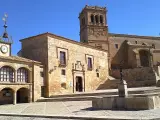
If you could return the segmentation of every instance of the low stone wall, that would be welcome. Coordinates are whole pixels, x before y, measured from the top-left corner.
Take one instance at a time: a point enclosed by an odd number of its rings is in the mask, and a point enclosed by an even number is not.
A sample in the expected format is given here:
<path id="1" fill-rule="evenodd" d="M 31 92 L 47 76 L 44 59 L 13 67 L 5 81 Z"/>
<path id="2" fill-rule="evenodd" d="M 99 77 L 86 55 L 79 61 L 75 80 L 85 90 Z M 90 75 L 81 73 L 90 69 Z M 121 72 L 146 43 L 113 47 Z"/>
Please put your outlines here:
<path id="1" fill-rule="evenodd" d="M 128 87 L 137 87 L 148 86 L 152 86 L 156 85 L 156 77 L 154 69 L 150 67 L 143 67 L 141 68 L 127 69 L 123 69 L 123 79 L 126 80 L 126 81 L 128 85 Z M 111 75 L 117 79 L 120 79 L 120 74 L 119 69 L 112 69 L 111 71 Z"/>
<path id="2" fill-rule="evenodd" d="M 125 97 L 127 98 L 121 97 L 98 97 L 93 99 L 92 102 L 92 107 L 96 109 L 118 109 L 135 110 L 142 110 L 153 109 L 160 108 L 160 96 L 158 95 L 154 95 L 156 96 L 145 96 L 129 97 Z"/>

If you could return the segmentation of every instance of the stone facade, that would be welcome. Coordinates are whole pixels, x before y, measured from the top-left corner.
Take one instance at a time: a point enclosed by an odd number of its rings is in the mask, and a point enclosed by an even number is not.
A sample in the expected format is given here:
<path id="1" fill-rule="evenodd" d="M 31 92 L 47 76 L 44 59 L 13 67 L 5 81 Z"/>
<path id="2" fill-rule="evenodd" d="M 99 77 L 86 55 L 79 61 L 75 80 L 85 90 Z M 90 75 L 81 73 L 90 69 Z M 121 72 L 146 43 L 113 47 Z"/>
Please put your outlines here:
<path id="1" fill-rule="evenodd" d="M 156 65 L 159 60 L 160 62 L 159 52 L 160 44 L 159 39 L 160 41 L 160 37 L 156 37 L 142 36 L 130 35 L 116 34 L 110 33 L 109 36 L 109 43 L 110 41 L 109 47 L 111 52 L 110 53 L 110 59 L 112 68 L 118 68 L 120 64 L 123 64 L 123 68 L 135 68 L 141 66 L 140 57 L 139 51 L 142 50 L 148 51 L 149 55 L 148 58 L 151 64 Z M 123 63 L 120 62 L 123 61 Z"/>
<path id="2" fill-rule="evenodd" d="M 154 85 L 158 82 L 157 81 L 159 78 L 156 73 L 154 69 L 151 68 L 154 66 L 158 66 L 160 61 L 160 49 L 159 51 L 160 44 L 159 39 L 160 41 L 160 37 L 146 36 L 131 35 L 125 34 L 120 34 L 110 33 L 108 32 L 107 19 L 107 10 L 105 7 L 91 6 L 85 6 L 81 13 L 79 17 L 80 21 L 80 38 L 81 42 L 83 42 L 92 46 L 104 49 L 104 50 L 108 50 L 108 63 L 110 75 L 114 77 L 113 73 L 115 73 L 115 69 L 119 69 L 121 65 L 124 70 L 124 74 L 126 71 L 130 71 L 125 74 L 124 77 L 127 81 L 132 81 L 133 84 L 129 85 L 130 87 L 139 86 L 150 85 Z M 135 74 L 137 79 L 138 78 L 144 78 L 143 80 L 144 82 L 139 83 L 136 81 L 135 83 L 133 76 L 130 74 Z M 115 86 L 113 87 L 114 89 L 116 85 L 112 85 L 116 82 L 114 81 L 110 81 L 105 83 L 110 85 L 105 87 L 107 88 L 111 88 L 109 86 Z M 150 83 L 151 81 L 146 82 L 146 78 L 152 78 L 152 83 Z M 148 72 L 148 68 L 147 67 L 152 70 L 151 72 Z M 143 72 L 148 74 L 138 74 Z M 118 80 L 121 77 L 117 77 Z M 102 20 L 100 19 L 103 18 Z M 146 68 L 141 68 L 144 67 Z"/>
<path id="3" fill-rule="evenodd" d="M 20 40 L 22 44 L 22 48 L 18 54 L 23 57 L 11 56 L 11 43 L 2 41 L 0 41 L 0 49 L 1 47 L 0 56 L 0 69 L 2 72 L 0 72 L 1 79 L 0 86 L 0 99 L 2 103 L 7 100 L 10 103 L 16 104 L 18 98 L 19 101 L 21 95 L 24 101 L 27 97 L 28 102 L 37 100 L 42 96 L 49 97 L 56 94 L 63 94 L 80 92 L 91 91 L 103 88 L 117 88 L 117 82 L 120 77 L 119 74 L 119 69 L 120 65 L 123 69 L 123 77 L 127 82 L 129 87 L 135 87 L 155 85 L 160 86 L 160 70 L 159 66 L 160 58 L 160 41 L 159 43 L 160 37 L 142 36 L 108 33 L 107 16 L 107 10 L 105 7 L 91 6 L 85 6 L 79 15 L 80 25 L 80 43 L 60 36 L 49 33 L 45 33 L 34 36 Z M 20 72 L 24 71 L 28 71 L 29 75 L 29 82 L 17 82 L 17 78 L 24 75 L 18 75 L 19 68 L 24 68 Z M 4 82 L 3 80 L 9 79 L 3 76 L 7 76 L 5 72 L 4 72 L 8 70 L 9 75 L 12 71 L 12 76 L 11 81 Z M 117 80 L 110 80 L 109 72 L 113 77 L 117 78 Z M 7 93 L 12 93 L 11 95 Z"/>
<path id="4" fill-rule="evenodd" d="M 33 37 L 26 39 L 21 40 L 22 42 L 22 46 L 25 45 L 22 48 L 22 56 L 24 53 L 24 57 L 26 57 L 34 59 L 34 55 L 35 56 L 37 56 L 35 59 L 43 63 L 45 63 L 45 75 L 44 79 L 45 79 L 46 96 L 50 96 L 56 94 L 74 93 L 78 91 L 76 87 L 77 81 L 77 77 L 78 77 L 83 80 L 82 81 L 82 92 L 96 90 L 101 82 L 107 79 L 108 75 L 108 70 L 107 51 L 103 50 L 84 44 L 59 36 L 49 33 L 44 33 L 46 34 L 42 34 L 35 38 Z M 64 52 L 65 54 L 66 62 L 65 66 L 61 66 L 60 61 L 60 52 Z M 37 51 L 38 52 L 32 52 L 32 54 L 25 54 L 28 52 L 34 51 L 34 47 L 29 48 L 30 44 L 33 44 L 36 43 L 38 44 L 35 44 Z M 92 64 L 92 69 L 88 71 L 88 58 L 91 58 Z M 44 44 L 43 50 L 41 52 L 41 48 Z M 62 72 L 66 72 L 63 75 Z M 39 43 L 44 43 L 43 45 Z M 46 45 L 47 43 L 47 47 L 46 49 Z"/>
<path id="5" fill-rule="evenodd" d="M 49 89 L 51 94 L 55 94 L 57 92 L 62 93 L 66 91 L 70 93 L 76 92 L 76 76 L 81 76 L 83 80 L 83 91 L 89 91 L 96 90 L 98 87 L 100 82 L 106 80 L 108 76 L 108 69 L 107 56 L 107 52 L 104 51 L 91 48 L 92 47 L 82 45 L 75 42 L 71 43 L 69 40 L 67 41 L 60 39 L 52 37 L 48 37 L 48 67 L 49 71 L 55 67 L 56 65 L 56 70 L 55 70 L 49 74 Z M 67 63 L 65 67 L 59 67 L 60 54 L 60 50 L 66 52 Z M 88 71 L 87 67 L 88 62 L 87 61 L 88 57 L 92 58 L 93 63 L 93 69 Z M 61 70 L 63 69 L 67 72 L 65 76 L 61 75 Z M 62 83 L 66 83 L 66 89 L 65 89 L 61 87 Z M 98 72 L 99 76 L 97 78 L 97 74 Z"/>
<path id="6" fill-rule="evenodd" d="M 43 81 L 41 77 L 40 76 L 40 69 L 42 72 L 43 68 L 43 65 L 42 67 L 41 63 L 31 60 L 23 58 L 16 56 L 9 56 L 3 57 L 5 56 L 0 56 L 0 77 L 1 75 L 0 82 L 0 104 L 6 104 L 10 103 L 11 104 L 15 104 L 21 102 L 30 102 L 35 101 L 41 97 L 41 86 L 43 85 L 41 81 Z M 26 76 L 24 76 L 24 72 L 20 72 L 24 70 L 26 70 Z M 20 81 L 21 80 L 23 81 Z M 25 81 L 26 80 L 28 81 Z"/>

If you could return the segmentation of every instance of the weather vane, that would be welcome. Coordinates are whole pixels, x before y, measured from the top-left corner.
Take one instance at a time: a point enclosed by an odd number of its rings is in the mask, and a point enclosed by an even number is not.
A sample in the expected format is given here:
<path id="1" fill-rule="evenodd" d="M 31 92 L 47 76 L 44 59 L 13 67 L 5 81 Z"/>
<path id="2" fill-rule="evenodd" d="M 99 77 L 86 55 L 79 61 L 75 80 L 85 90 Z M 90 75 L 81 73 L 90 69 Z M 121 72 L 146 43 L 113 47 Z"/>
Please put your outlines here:
<path id="1" fill-rule="evenodd" d="M 4 22 L 4 26 L 5 30 L 3 36 L 3 38 L 8 38 L 8 35 L 6 30 L 7 28 L 7 21 L 8 15 L 5 13 L 3 18 L 2 19 Z"/>

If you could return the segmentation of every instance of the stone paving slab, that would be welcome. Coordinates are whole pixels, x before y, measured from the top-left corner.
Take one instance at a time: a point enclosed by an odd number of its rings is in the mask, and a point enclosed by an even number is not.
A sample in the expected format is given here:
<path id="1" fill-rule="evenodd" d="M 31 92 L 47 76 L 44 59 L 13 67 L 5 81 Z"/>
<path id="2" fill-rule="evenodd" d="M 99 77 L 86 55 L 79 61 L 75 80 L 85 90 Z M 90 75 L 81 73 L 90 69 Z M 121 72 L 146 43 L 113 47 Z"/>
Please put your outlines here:
<path id="1" fill-rule="evenodd" d="M 134 111 L 106 110 L 96 110 L 92 108 L 92 102 L 90 101 L 68 101 L 64 102 L 41 102 L 29 103 L 13 105 L 1 105 L 0 108 L 0 115 L 2 115 L 7 114 L 7 115 L 11 114 L 15 115 L 27 115 L 24 120 L 35 120 L 34 115 L 43 116 L 56 116 L 61 119 L 62 115 L 64 119 L 69 118 L 77 118 L 75 119 L 83 118 L 88 119 L 90 116 L 90 118 L 94 118 L 99 117 L 98 119 L 107 118 L 111 120 L 112 119 L 116 120 L 119 119 L 147 119 L 160 118 L 160 109 L 148 110 Z M 14 117 L 12 116 L 11 116 L 8 118 L 7 117 L 3 116 L 0 116 L 0 120 L 11 120 L 13 119 L 8 119 Z M 48 120 L 51 118 L 44 118 L 44 120 Z M 18 120 L 17 119 L 22 120 L 18 116 L 15 116 L 19 118 L 15 119 Z M 43 118 L 37 118 L 41 120 Z M 29 117 L 32 116 L 31 118 Z"/>

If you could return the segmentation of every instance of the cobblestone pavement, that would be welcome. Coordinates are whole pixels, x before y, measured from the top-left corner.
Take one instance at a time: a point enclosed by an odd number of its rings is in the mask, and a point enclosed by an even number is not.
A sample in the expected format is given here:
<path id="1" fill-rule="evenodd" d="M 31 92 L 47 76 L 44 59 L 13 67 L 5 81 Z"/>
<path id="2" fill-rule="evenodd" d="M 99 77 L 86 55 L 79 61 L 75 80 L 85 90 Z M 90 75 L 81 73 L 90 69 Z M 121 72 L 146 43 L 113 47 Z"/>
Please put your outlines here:
<path id="1" fill-rule="evenodd" d="M 0 114 L 7 113 L 19 114 L 36 115 L 67 115 L 90 116 L 100 116 L 118 119 L 119 118 L 135 118 L 139 119 L 152 118 L 160 118 L 160 109 L 149 110 L 137 111 L 128 111 L 102 110 L 95 110 L 90 106 L 92 106 L 92 102 L 90 101 L 68 101 L 66 102 L 44 102 L 28 103 L 13 105 L 1 105 L 0 108 Z M 10 117 L 10 119 L 6 117 L 2 116 L 0 116 L 0 120 L 22 120 L 51 120 L 49 119 L 55 120 L 52 118 L 37 118 L 31 117 L 33 118 L 27 117 L 22 118 L 20 117 Z"/>

